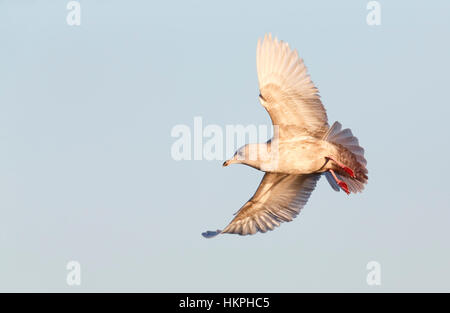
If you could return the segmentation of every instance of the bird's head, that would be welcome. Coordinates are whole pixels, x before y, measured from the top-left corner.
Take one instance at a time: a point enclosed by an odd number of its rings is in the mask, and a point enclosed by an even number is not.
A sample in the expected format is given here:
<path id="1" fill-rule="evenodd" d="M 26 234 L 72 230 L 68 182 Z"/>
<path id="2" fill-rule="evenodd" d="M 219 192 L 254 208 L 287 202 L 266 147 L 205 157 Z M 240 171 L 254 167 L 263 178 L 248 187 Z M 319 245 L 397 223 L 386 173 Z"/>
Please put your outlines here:
<path id="1" fill-rule="evenodd" d="M 231 159 L 225 161 L 223 164 L 224 167 L 234 163 L 240 164 L 239 163 L 250 165 L 252 166 L 251 162 L 252 163 L 258 160 L 258 145 L 256 144 L 247 144 L 236 151 Z"/>

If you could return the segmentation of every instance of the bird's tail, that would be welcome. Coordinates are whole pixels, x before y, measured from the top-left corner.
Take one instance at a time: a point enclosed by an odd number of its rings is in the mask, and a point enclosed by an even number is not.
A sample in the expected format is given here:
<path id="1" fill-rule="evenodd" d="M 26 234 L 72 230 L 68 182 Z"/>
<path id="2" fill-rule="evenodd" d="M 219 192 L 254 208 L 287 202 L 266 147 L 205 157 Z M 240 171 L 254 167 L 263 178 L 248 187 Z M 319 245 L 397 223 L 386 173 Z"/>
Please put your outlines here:
<path id="1" fill-rule="evenodd" d="M 341 146 L 345 148 L 346 154 L 350 154 L 345 158 L 354 172 L 355 176 L 354 178 L 347 176 L 337 174 L 338 178 L 344 181 L 347 185 L 350 192 L 360 192 L 364 189 L 364 185 L 367 181 L 368 177 L 367 176 L 368 172 L 366 168 L 367 161 L 364 156 L 364 149 L 360 146 L 357 138 L 352 133 L 351 129 L 342 129 L 342 125 L 338 122 L 335 122 L 324 136 L 323 139 Z M 332 188 L 337 191 L 340 190 L 339 186 L 333 177 L 331 173 L 327 171 L 325 175 Z"/>

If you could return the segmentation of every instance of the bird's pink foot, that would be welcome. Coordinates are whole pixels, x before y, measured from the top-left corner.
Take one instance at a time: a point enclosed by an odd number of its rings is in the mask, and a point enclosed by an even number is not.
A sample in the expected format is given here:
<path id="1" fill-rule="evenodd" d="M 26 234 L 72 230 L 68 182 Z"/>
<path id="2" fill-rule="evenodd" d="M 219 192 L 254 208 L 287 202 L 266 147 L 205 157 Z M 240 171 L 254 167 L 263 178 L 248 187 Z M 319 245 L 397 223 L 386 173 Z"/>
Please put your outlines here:
<path id="1" fill-rule="evenodd" d="M 348 196 L 350 193 L 349 188 L 348 190 L 348 185 L 343 181 L 337 178 L 337 177 L 334 171 L 333 170 L 329 170 L 333 177 L 337 183 L 345 193 L 346 192 Z"/>
<path id="2" fill-rule="evenodd" d="M 349 177 L 355 178 L 355 176 L 354 171 L 350 168 L 345 166 L 341 168 L 345 169 L 343 170 L 345 171 L 351 176 Z"/>
<path id="3" fill-rule="evenodd" d="M 332 157 L 326 157 L 330 160 L 334 162 L 339 166 L 347 173 L 348 173 L 350 177 L 355 178 L 355 175 L 353 170 L 345 165 L 343 163 L 339 162 Z"/>
<path id="4" fill-rule="evenodd" d="M 348 194 L 350 194 L 348 187 L 346 183 L 342 181 L 337 181 L 338 184 L 341 188 L 343 190 Z"/>

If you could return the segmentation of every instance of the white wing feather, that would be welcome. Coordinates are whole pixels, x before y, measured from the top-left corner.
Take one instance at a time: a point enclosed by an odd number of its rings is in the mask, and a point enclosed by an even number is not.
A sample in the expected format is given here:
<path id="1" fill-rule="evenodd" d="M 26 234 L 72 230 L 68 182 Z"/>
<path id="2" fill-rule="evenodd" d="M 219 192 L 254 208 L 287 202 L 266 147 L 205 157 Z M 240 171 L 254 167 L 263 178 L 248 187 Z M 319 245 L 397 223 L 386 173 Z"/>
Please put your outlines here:
<path id="1" fill-rule="evenodd" d="M 258 232 L 265 232 L 279 226 L 281 222 L 288 222 L 294 219 L 307 202 L 321 174 L 305 175 L 293 175 L 273 173 L 266 173 L 253 197 L 236 213 L 236 216 L 224 230 L 210 231 L 204 232 L 202 235 L 207 238 L 211 238 L 221 233 L 230 233 L 242 235 L 249 235 Z"/>
<path id="2" fill-rule="evenodd" d="M 280 135 L 287 137 L 307 134 L 320 138 L 325 134 L 328 129 L 327 117 L 326 112 L 321 102 L 317 89 L 312 82 L 302 59 L 299 58 L 296 50 L 291 50 L 288 44 L 275 38 L 273 40 L 270 34 L 265 36 L 263 41 L 259 40 L 257 47 L 257 69 L 260 91 L 261 95 L 260 99 L 262 104 L 268 112 L 274 125 L 279 125 Z"/>

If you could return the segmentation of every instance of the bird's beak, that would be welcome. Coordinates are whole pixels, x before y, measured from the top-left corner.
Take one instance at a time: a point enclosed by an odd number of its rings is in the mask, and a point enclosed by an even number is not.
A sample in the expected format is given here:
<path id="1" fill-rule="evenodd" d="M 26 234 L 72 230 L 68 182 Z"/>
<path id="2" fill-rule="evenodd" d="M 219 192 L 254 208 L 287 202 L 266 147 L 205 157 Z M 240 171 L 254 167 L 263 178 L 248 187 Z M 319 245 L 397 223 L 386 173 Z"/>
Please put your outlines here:
<path id="1" fill-rule="evenodd" d="M 229 165 L 230 164 L 230 160 L 226 160 L 223 164 L 222 166 L 225 167 Z"/>

